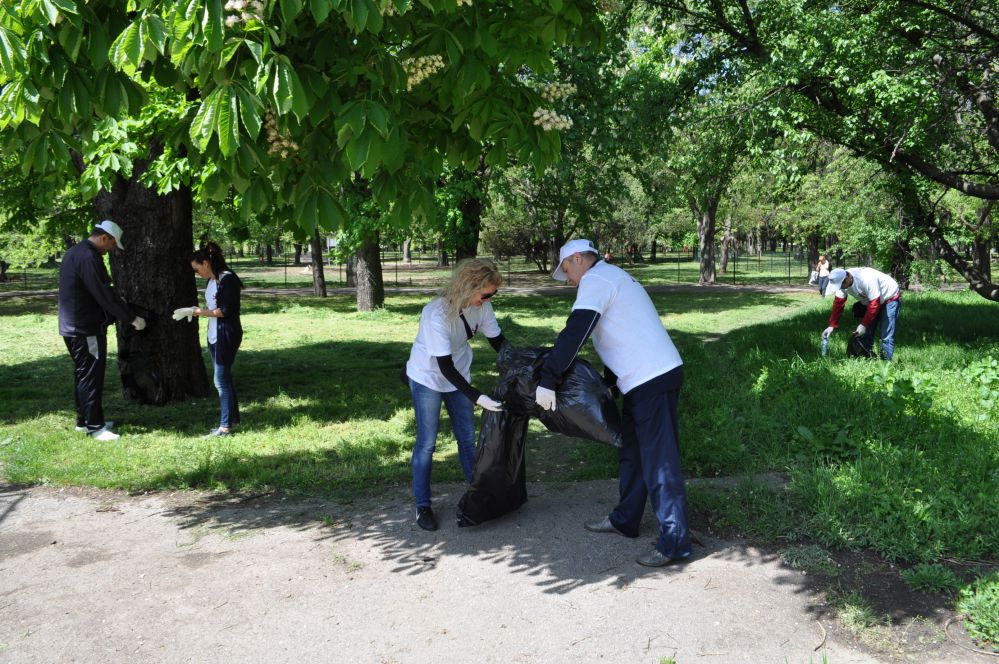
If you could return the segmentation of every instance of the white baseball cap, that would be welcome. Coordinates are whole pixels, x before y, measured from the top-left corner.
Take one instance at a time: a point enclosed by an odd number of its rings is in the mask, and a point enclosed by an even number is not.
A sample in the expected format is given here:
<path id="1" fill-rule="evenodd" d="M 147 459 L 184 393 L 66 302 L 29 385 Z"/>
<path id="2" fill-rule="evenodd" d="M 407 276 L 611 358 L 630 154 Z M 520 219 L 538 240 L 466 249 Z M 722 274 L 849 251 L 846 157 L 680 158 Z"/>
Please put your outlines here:
<path id="1" fill-rule="evenodd" d="M 575 239 L 567 242 L 560 249 L 558 264 L 552 275 L 555 280 L 562 281 L 566 281 L 567 277 L 561 266 L 563 261 L 568 257 L 576 253 L 592 253 L 599 256 L 599 252 L 591 241 L 586 239 Z"/>
<path id="2" fill-rule="evenodd" d="M 104 220 L 95 226 L 95 229 L 99 229 L 110 235 L 115 239 L 117 247 L 122 250 L 125 250 L 121 240 L 122 234 L 122 229 L 114 222 L 110 220 Z"/>
<path id="3" fill-rule="evenodd" d="M 831 295 L 841 288 L 843 282 L 847 275 L 847 271 L 843 269 L 835 269 L 830 272 L 829 278 L 824 295 Z"/>

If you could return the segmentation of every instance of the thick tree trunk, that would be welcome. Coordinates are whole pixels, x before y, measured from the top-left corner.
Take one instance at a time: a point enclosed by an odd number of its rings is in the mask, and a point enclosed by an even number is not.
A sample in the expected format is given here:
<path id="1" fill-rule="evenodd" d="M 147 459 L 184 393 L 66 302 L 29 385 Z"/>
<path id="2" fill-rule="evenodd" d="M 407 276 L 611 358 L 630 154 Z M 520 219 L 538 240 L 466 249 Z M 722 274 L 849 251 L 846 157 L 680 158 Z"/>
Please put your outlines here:
<path id="1" fill-rule="evenodd" d="M 727 269 L 729 258 L 729 254 L 730 246 L 733 241 L 731 230 L 732 228 L 732 224 L 731 215 L 726 215 L 724 226 L 724 232 L 721 247 L 720 272 L 722 275 L 727 274 Z"/>
<path id="2" fill-rule="evenodd" d="M 377 233 L 372 233 L 364 238 L 364 242 L 356 254 L 357 282 L 357 311 L 371 311 L 380 308 L 384 305 L 384 289 L 382 267 L 380 257 L 379 237 Z"/>
<path id="3" fill-rule="evenodd" d="M 481 219 L 483 204 L 480 198 L 476 197 L 463 200 L 459 206 L 462 217 L 462 226 L 456 239 L 455 261 L 459 261 L 468 258 L 474 258 L 477 254 L 481 225 Z"/>
<path id="4" fill-rule="evenodd" d="M 314 295 L 321 297 L 327 297 L 327 290 L 324 272 L 324 259 L 325 253 L 322 244 L 322 240 L 318 229 L 316 229 L 311 239 L 311 262 L 313 281 Z"/>
<path id="5" fill-rule="evenodd" d="M 357 258 L 355 253 L 347 257 L 345 268 L 345 285 L 349 288 L 356 288 L 357 284 Z"/>
<path id="6" fill-rule="evenodd" d="M 973 255 L 973 265 L 985 278 L 991 281 L 992 277 L 991 263 L 992 233 L 992 223 L 991 214 L 995 201 L 986 201 L 975 211 L 978 219 L 977 230 L 974 238 Z"/>
<path id="7" fill-rule="evenodd" d="M 8 281 L 7 272 L 10 266 L 6 261 L 0 260 L 0 282 L 4 282 Z"/>
<path id="8" fill-rule="evenodd" d="M 410 264 L 412 263 L 412 240 L 408 238 L 403 242 L 403 262 Z"/>
<path id="9" fill-rule="evenodd" d="M 274 250 L 272 244 L 268 243 L 266 245 L 266 264 L 269 266 L 273 265 L 273 254 Z"/>
<path id="10" fill-rule="evenodd" d="M 657 260 L 658 248 L 658 244 L 656 239 L 653 239 L 651 243 L 650 254 L 650 262 L 654 264 Z"/>
<path id="11" fill-rule="evenodd" d="M 815 270 L 818 263 L 819 249 L 819 236 L 818 232 L 812 232 L 807 235 L 806 242 L 807 254 L 808 272 Z"/>
<path id="12" fill-rule="evenodd" d="M 303 247 L 301 243 L 293 243 L 294 251 L 294 257 L 293 266 L 301 266 L 301 261 L 302 251 Z"/>
<path id="13" fill-rule="evenodd" d="M 138 183 L 149 162 L 135 161 L 132 180 L 117 179 L 111 191 L 102 190 L 94 200 L 98 219 L 112 219 L 122 228 L 125 251 L 115 251 L 110 254 L 111 273 L 118 292 L 137 314 L 146 319 L 147 328 L 138 333 L 127 323 L 117 323 L 118 363 L 125 398 L 142 403 L 161 405 L 168 402 L 208 396 L 210 389 L 199 340 L 199 325 L 171 319 L 175 308 L 195 305 L 199 300 L 195 279 L 189 260 L 193 247 L 193 203 L 190 188 L 184 188 L 162 196 Z M 154 146 L 152 159 L 158 151 Z"/>
<path id="14" fill-rule="evenodd" d="M 699 284 L 709 284 L 715 282 L 715 249 L 714 240 L 717 208 L 719 203 L 719 197 L 709 197 L 704 203 L 700 210 L 695 211 L 699 215 L 697 228 L 699 245 L 699 264 L 700 268 L 699 277 Z"/>
<path id="15" fill-rule="evenodd" d="M 437 254 L 438 256 L 437 267 L 448 267 L 450 264 L 448 253 L 445 247 L 444 239 L 442 236 L 437 239 Z"/>

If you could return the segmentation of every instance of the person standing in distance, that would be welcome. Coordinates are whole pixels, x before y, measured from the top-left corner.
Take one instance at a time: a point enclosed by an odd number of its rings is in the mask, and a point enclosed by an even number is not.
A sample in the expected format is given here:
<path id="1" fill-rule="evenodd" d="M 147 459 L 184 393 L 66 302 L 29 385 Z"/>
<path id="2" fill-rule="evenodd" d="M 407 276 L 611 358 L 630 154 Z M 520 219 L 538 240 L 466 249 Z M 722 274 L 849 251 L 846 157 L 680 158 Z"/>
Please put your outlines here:
<path id="1" fill-rule="evenodd" d="M 660 527 L 655 547 L 636 561 L 643 566 L 658 567 L 689 557 L 691 550 L 691 538 L 688 525 L 686 496 L 679 455 L 678 400 L 683 380 L 683 362 L 645 289 L 623 269 L 600 260 L 598 252 L 590 240 L 578 239 L 567 242 L 562 248 L 553 278 L 577 286 L 577 294 L 570 316 L 543 365 L 535 401 L 546 410 L 557 409 L 556 387 L 586 341 L 592 335 L 595 348 L 606 369 L 608 380 L 623 393 L 623 446 L 619 451 L 619 503 L 607 517 L 584 525 L 588 531 L 637 537 L 646 501 L 650 501 Z"/>
<path id="2" fill-rule="evenodd" d="M 435 450 L 442 402 L 448 410 L 458 447 L 459 459 L 466 481 L 472 482 L 475 451 L 473 403 L 489 411 L 501 411 L 503 405 L 469 385 L 472 350 L 468 342 L 479 331 L 483 332 L 493 349 L 499 352 L 505 341 L 490 303 L 503 279 L 494 264 L 486 259 L 474 258 L 459 262 L 445 288 L 423 308 L 416 337 L 405 371 L 408 384 L 412 394 L 416 421 L 416 440 L 412 457 L 413 492 L 417 508 L 416 523 L 422 529 L 432 531 L 439 527 L 432 509 L 430 484 L 433 454 Z"/>
<path id="3" fill-rule="evenodd" d="M 835 270 L 830 273 L 826 294 L 836 294 L 827 327 L 822 334 L 822 339 L 828 339 L 837 326 L 847 300 L 847 295 L 852 295 L 868 308 L 855 332 L 867 350 L 873 351 L 874 330 L 880 326 L 881 330 L 881 358 L 887 360 L 892 360 L 894 351 L 896 329 L 901 303 L 901 291 L 897 282 L 889 275 L 868 267 Z"/>
<path id="4" fill-rule="evenodd" d="M 145 320 L 133 314 L 111 285 L 111 281 L 102 257 L 114 248 L 124 250 L 122 243 L 122 230 L 114 221 L 104 220 L 94 227 L 88 239 L 75 245 L 65 253 L 60 269 L 58 312 L 58 327 L 74 364 L 76 416 L 76 430 L 102 441 L 118 440 L 119 435 L 112 432 L 113 422 L 105 419 L 103 411 L 103 390 L 107 351 L 107 326 L 116 320 L 142 331 L 146 326 Z"/>
<path id="5" fill-rule="evenodd" d="M 826 288 L 828 284 L 831 267 L 827 258 L 824 254 L 819 256 L 816 269 L 818 276 L 818 285 L 820 296 L 825 298 Z"/>

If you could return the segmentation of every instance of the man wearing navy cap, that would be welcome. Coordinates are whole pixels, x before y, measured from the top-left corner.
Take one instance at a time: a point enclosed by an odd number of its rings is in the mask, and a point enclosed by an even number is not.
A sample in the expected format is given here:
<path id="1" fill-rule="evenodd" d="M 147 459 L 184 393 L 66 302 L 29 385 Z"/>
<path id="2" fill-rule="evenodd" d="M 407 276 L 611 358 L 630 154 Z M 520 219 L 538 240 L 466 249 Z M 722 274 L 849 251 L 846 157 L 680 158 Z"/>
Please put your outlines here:
<path id="1" fill-rule="evenodd" d="M 577 286 L 577 295 L 571 314 L 543 366 L 535 400 L 543 409 L 554 410 L 558 407 L 557 386 L 587 339 L 592 336 L 595 349 L 605 366 L 609 381 L 623 392 L 623 446 L 620 450 L 619 503 L 607 517 L 584 525 L 591 532 L 620 534 L 632 538 L 637 537 L 646 502 L 650 500 L 660 526 L 654 549 L 637 559 L 638 564 L 657 568 L 688 557 L 691 552 L 691 538 L 688 526 L 685 488 L 680 463 L 677 413 L 679 392 L 683 381 L 682 359 L 662 324 L 655 306 L 642 286 L 622 269 L 599 259 L 599 253 L 590 240 L 575 239 L 562 246 L 553 278 Z"/>
<path id="2" fill-rule="evenodd" d="M 104 220 L 95 226 L 89 238 L 68 250 L 63 258 L 60 271 L 58 314 L 59 331 L 74 362 L 76 413 L 76 429 L 102 441 L 116 440 L 119 436 L 111 431 L 114 422 L 105 420 L 102 406 L 107 347 L 107 326 L 116 319 L 130 324 L 138 330 L 145 329 L 145 320 L 134 315 L 113 288 L 103 260 L 103 255 L 114 249 L 124 249 L 121 241 L 122 229 L 111 220 Z"/>
<path id="3" fill-rule="evenodd" d="M 893 357 L 897 322 L 901 304 L 901 290 L 898 284 L 891 276 L 871 268 L 836 269 L 831 272 L 825 294 L 834 294 L 835 297 L 827 328 L 822 332 L 822 338 L 827 339 L 837 327 L 846 303 L 848 294 L 854 296 L 866 307 L 866 312 L 855 332 L 867 350 L 873 351 L 874 336 L 876 328 L 881 327 L 881 358 L 891 361 Z"/>

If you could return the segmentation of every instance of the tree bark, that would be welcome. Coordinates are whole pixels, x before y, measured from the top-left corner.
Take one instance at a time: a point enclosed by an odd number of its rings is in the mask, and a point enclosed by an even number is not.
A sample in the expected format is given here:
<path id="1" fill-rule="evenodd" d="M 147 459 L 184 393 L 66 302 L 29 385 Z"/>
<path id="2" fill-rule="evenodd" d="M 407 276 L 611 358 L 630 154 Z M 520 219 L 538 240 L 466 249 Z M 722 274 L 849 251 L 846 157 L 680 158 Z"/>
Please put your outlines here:
<path id="1" fill-rule="evenodd" d="M 272 244 L 268 243 L 266 245 L 266 264 L 269 266 L 273 265 L 273 254 L 274 250 Z"/>
<path id="2" fill-rule="evenodd" d="M 117 291 L 136 313 L 147 320 L 146 330 L 137 333 L 126 321 L 117 323 L 118 365 L 125 399 L 156 405 L 209 395 L 210 388 L 199 341 L 199 325 L 173 321 L 171 315 L 174 309 L 193 305 L 199 301 L 195 277 L 188 260 L 193 250 L 193 203 L 191 190 L 185 187 L 164 196 L 138 182 L 148 165 L 162 151 L 154 144 L 149 160 L 135 160 L 131 180 L 118 178 L 110 191 L 102 190 L 94 200 L 97 218 L 114 220 L 122 229 L 126 251 L 115 251 L 110 254 L 111 272 Z"/>
<path id="3" fill-rule="evenodd" d="M 412 264 L 412 240 L 408 238 L 403 242 L 403 262 L 407 264 Z"/>
<path id="4" fill-rule="evenodd" d="M 301 243 L 294 243 L 294 257 L 293 266 L 301 266 L 301 259 L 302 251 L 303 247 Z"/>
<path id="5" fill-rule="evenodd" d="M 316 228 L 311 239 L 311 261 L 314 291 L 314 295 L 321 297 L 327 297 L 327 290 L 324 272 L 324 260 L 325 252 L 322 246 L 320 234 Z"/>
<path id="6" fill-rule="evenodd" d="M 438 258 L 437 267 L 446 267 L 450 265 L 448 254 L 445 245 L 443 235 L 437 239 L 437 250 Z"/>
<path id="7" fill-rule="evenodd" d="M 975 211 L 978 220 L 977 229 L 974 239 L 973 254 L 973 266 L 990 282 L 992 278 L 991 263 L 992 229 L 991 213 L 995 201 L 986 201 Z"/>
<path id="8" fill-rule="evenodd" d="M 719 203 L 720 196 L 709 196 L 696 212 L 699 216 L 697 228 L 699 244 L 699 264 L 700 268 L 699 277 L 699 284 L 709 284 L 715 282 L 715 253 L 714 240 L 717 208 Z"/>
<path id="9" fill-rule="evenodd" d="M 818 263 L 819 249 L 819 236 L 818 232 L 812 232 L 807 235 L 806 242 L 807 254 L 808 272 L 815 270 Z"/>
<path id="10" fill-rule="evenodd" d="M 724 275 L 727 274 L 727 270 L 730 246 L 733 240 L 731 231 L 732 227 L 732 222 L 731 215 L 726 215 L 724 225 L 724 232 L 721 247 L 720 274 Z"/>
<path id="11" fill-rule="evenodd" d="M 357 311 L 371 311 L 380 308 L 384 305 L 384 289 L 378 232 L 366 235 L 362 244 L 356 255 L 357 303 Z"/>

